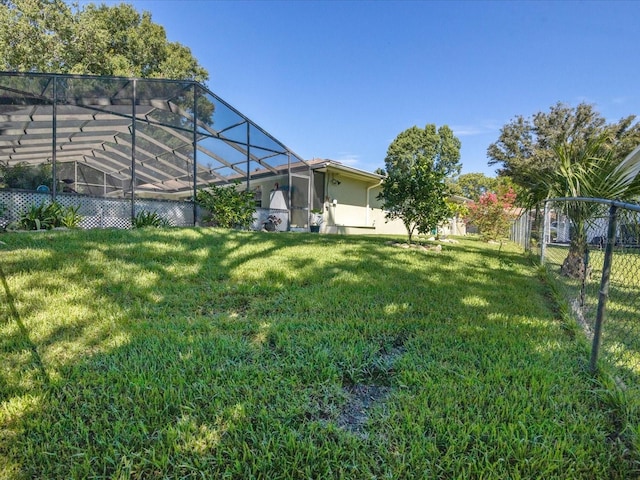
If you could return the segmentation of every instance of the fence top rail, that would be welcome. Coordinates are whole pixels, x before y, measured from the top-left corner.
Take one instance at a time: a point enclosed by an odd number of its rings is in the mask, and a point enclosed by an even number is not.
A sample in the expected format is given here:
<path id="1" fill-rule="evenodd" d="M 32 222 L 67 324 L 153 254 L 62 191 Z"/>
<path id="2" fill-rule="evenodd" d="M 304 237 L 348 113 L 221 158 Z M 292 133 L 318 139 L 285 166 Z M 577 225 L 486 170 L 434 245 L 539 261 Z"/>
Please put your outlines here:
<path id="1" fill-rule="evenodd" d="M 605 199 L 588 197 L 559 197 L 555 198 L 545 199 L 545 205 L 547 202 L 570 201 L 579 201 L 605 204 L 610 206 L 614 206 L 619 208 L 623 208 L 634 211 L 640 212 L 640 205 L 632 203 L 624 202 L 616 200 Z"/>

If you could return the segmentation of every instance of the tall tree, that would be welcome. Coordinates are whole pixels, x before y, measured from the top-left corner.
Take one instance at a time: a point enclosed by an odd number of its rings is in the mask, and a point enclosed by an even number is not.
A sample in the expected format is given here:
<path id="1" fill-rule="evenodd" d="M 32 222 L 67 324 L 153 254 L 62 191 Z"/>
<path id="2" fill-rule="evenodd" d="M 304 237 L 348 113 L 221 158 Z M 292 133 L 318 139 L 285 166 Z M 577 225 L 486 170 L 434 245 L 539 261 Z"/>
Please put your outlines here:
<path id="1" fill-rule="evenodd" d="M 561 145 L 572 145 L 574 149 L 585 148 L 589 141 L 598 137 L 605 132 L 609 132 L 606 142 L 599 148 L 612 151 L 613 157 L 621 161 L 640 141 L 640 124 L 634 122 L 635 116 L 626 117 L 615 123 L 609 124 L 590 104 L 582 103 L 574 108 L 557 102 L 548 112 L 538 112 L 530 118 L 518 116 L 502 128 L 498 141 L 489 146 L 487 152 L 490 165 L 500 165 L 499 175 L 510 177 L 517 187 L 519 199 L 525 203 L 532 205 L 548 197 L 548 187 L 540 180 L 559 171 L 559 159 L 554 148 Z"/>
<path id="2" fill-rule="evenodd" d="M 139 13 L 132 5 L 124 3 L 111 6 L 89 4 L 83 7 L 71 7 L 62 0 L 1 0 L 0 5 L 0 70 L 11 71 L 86 74 L 114 76 L 154 78 L 187 79 L 202 82 L 208 80 L 208 73 L 195 59 L 188 48 L 176 42 L 168 42 L 163 26 L 153 23 L 150 12 Z"/>
<path id="3" fill-rule="evenodd" d="M 497 184 L 497 180 L 482 173 L 469 173 L 460 175 L 451 185 L 453 193 L 460 195 L 478 202 L 481 195 L 494 190 Z"/>
<path id="4" fill-rule="evenodd" d="M 385 164 L 386 175 L 382 184 L 382 191 L 379 196 L 383 201 L 387 219 L 401 219 L 407 229 L 410 244 L 415 232 L 427 232 L 435 228 L 450 215 L 450 210 L 445 200 L 449 192 L 444 179 L 460 173 L 460 142 L 447 125 L 438 128 L 433 124 L 428 124 L 424 129 L 414 126 L 400 133 L 388 148 Z"/>

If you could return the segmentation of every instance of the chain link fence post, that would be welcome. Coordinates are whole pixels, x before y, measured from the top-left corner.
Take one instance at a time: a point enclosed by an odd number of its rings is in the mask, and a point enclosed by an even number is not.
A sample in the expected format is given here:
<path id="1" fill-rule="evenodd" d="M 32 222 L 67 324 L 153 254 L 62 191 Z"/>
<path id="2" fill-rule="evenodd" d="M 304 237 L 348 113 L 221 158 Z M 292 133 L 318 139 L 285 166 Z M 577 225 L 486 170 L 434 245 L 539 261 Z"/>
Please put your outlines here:
<path id="1" fill-rule="evenodd" d="M 549 229 L 548 230 L 549 206 L 549 201 L 545 201 L 544 206 L 544 210 L 542 222 L 543 226 L 540 245 L 541 245 L 541 254 L 540 263 L 544 265 L 545 259 L 546 249 L 546 245 L 548 241 Z"/>
<path id="2" fill-rule="evenodd" d="M 606 304 L 608 299 L 610 282 L 611 268 L 614 249 L 616 243 L 617 221 L 617 206 L 611 205 L 609 212 L 607 239 L 602 274 L 600 285 L 599 295 L 596 319 L 594 329 L 594 334 L 591 352 L 590 365 L 591 372 L 595 374 L 597 367 L 597 362 L 601 340 L 602 327 L 606 312 Z"/>

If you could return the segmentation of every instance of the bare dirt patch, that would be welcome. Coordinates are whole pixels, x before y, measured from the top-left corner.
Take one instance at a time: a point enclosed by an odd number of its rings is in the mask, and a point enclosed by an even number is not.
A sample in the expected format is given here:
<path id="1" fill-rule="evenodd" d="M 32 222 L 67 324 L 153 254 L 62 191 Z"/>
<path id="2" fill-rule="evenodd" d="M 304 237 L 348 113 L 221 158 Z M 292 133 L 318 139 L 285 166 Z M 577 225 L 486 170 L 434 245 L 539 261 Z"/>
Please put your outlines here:
<path id="1" fill-rule="evenodd" d="M 343 391 L 347 397 L 347 401 L 342 408 L 337 420 L 338 426 L 364 439 L 368 438 L 366 426 L 373 408 L 385 403 L 393 388 L 388 385 L 391 376 L 395 373 L 394 365 L 396 360 L 406 351 L 401 344 L 386 351 L 382 349 L 379 356 L 375 361 L 371 373 L 370 383 L 360 383 L 344 386 Z"/>
<path id="2" fill-rule="evenodd" d="M 391 391 L 391 387 L 374 385 L 363 385 L 362 384 L 345 387 L 345 392 L 349 395 L 349 399 L 343 409 L 337 420 L 337 425 L 342 428 L 363 438 L 368 438 L 368 432 L 366 432 L 366 424 L 369 418 L 371 408 L 380 403 L 385 401 Z"/>

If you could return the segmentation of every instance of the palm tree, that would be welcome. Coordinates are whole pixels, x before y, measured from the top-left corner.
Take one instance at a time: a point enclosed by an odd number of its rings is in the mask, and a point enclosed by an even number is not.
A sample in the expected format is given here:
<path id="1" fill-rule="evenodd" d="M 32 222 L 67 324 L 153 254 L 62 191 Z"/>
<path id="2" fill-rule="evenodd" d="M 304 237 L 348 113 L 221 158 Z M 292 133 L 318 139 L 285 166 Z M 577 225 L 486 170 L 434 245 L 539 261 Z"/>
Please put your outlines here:
<path id="1" fill-rule="evenodd" d="M 621 161 L 615 145 L 614 131 L 606 130 L 599 135 L 591 138 L 583 143 L 573 142 L 556 145 L 554 151 L 558 160 L 558 168 L 546 174 L 543 182 L 547 191 L 547 198 L 562 197 L 586 197 L 612 199 L 623 201 L 632 199 L 640 195 L 640 146 L 634 150 Z M 584 278 L 586 271 L 584 256 L 587 247 L 586 222 L 594 217 L 600 205 L 596 203 L 567 201 L 565 212 L 576 232 L 572 236 L 569 251 L 561 269 L 562 274 L 575 278 Z"/>

